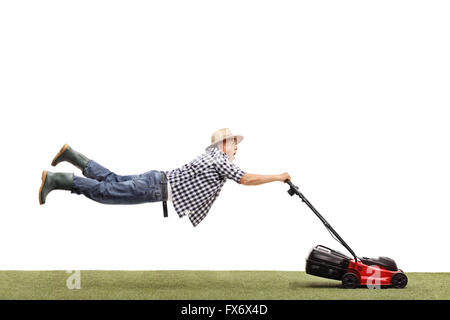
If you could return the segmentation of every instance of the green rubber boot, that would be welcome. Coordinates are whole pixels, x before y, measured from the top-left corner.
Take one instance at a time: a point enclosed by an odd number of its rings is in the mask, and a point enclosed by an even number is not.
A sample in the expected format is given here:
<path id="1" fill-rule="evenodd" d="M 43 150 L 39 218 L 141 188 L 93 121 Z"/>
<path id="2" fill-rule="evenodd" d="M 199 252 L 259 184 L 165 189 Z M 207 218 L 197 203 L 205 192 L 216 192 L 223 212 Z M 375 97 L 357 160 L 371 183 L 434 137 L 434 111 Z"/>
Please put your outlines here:
<path id="1" fill-rule="evenodd" d="M 55 173 L 47 171 L 43 171 L 41 176 L 42 181 L 39 192 L 39 202 L 41 205 L 45 203 L 46 198 L 49 193 L 54 190 L 72 190 L 74 174 L 72 173 Z"/>
<path id="2" fill-rule="evenodd" d="M 82 154 L 74 150 L 67 144 L 65 144 L 54 158 L 52 161 L 51 165 L 54 166 L 63 161 L 65 161 L 69 162 L 83 171 L 90 159 L 89 159 Z"/>

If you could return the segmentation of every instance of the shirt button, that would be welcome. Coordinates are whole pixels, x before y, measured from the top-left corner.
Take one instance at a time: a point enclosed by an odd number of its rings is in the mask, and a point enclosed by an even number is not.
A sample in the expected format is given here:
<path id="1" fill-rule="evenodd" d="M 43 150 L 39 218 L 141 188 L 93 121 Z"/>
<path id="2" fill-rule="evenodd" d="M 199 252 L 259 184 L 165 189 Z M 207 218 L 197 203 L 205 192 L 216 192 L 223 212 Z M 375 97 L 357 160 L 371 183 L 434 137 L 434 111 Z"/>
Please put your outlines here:
<path id="1" fill-rule="evenodd" d="M 190 212 L 188 209 L 184 211 L 184 214 L 188 216 Z"/>

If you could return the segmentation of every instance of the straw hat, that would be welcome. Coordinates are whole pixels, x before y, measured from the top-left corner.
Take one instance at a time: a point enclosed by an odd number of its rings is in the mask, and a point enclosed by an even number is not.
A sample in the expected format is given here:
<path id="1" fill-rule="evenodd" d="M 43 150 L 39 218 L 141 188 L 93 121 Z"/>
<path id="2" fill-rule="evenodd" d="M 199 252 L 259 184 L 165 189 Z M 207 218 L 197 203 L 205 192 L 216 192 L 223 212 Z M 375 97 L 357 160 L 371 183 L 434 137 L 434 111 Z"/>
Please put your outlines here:
<path id="1" fill-rule="evenodd" d="M 224 128 L 216 131 L 212 134 L 211 139 L 211 145 L 210 145 L 205 149 L 207 150 L 213 147 L 214 147 L 220 142 L 225 139 L 237 137 L 237 143 L 239 143 L 243 140 L 243 136 L 239 135 L 233 135 L 230 129 L 228 128 Z"/>

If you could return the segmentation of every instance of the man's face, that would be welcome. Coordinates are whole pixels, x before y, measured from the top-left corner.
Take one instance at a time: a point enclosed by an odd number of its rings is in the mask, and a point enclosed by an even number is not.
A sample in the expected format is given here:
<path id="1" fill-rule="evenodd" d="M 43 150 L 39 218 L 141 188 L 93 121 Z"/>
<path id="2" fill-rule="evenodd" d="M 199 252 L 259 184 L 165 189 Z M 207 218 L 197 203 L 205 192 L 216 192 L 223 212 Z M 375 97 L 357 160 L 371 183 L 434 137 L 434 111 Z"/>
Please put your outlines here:
<path id="1" fill-rule="evenodd" d="M 222 151 L 227 154 L 228 157 L 231 162 L 234 160 L 235 155 L 237 151 L 237 139 L 235 136 L 234 138 L 230 138 L 223 140 L 222 147 Z"/>

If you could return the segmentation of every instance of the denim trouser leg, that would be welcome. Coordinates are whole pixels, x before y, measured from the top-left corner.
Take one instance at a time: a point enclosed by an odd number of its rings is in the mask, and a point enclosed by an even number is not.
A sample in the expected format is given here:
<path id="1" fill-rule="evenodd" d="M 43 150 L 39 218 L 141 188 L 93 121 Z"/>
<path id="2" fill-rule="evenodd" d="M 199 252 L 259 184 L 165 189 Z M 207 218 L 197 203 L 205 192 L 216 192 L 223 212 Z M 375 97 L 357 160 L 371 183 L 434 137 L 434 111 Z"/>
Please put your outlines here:
<path id="1" fill-rule="evenodd" d="M 94 179 L 100 181 L 114 182 L 118 182 L 130 180 L 140 178 L 146 174 L 136 175 L 119 175 L 102 166 L 98 163 L 91 159 L 87 164 L 83 171 L 83 175 L 89 178 Z"/>
<path id="2" fill-rule="evenodd" d="M 106 204 L 136 204 L 150 202 L 162 201 L 162 195 L 160 182 L 162 178 L 160 171 L 152 170 L 139 175 L 133 175 L 121 176 L 114 173 L 92 160 L 90 160 L 82 172 L 87 178 L 74 176 L 72 193 L 82 194 L 95 201 Z"/>

